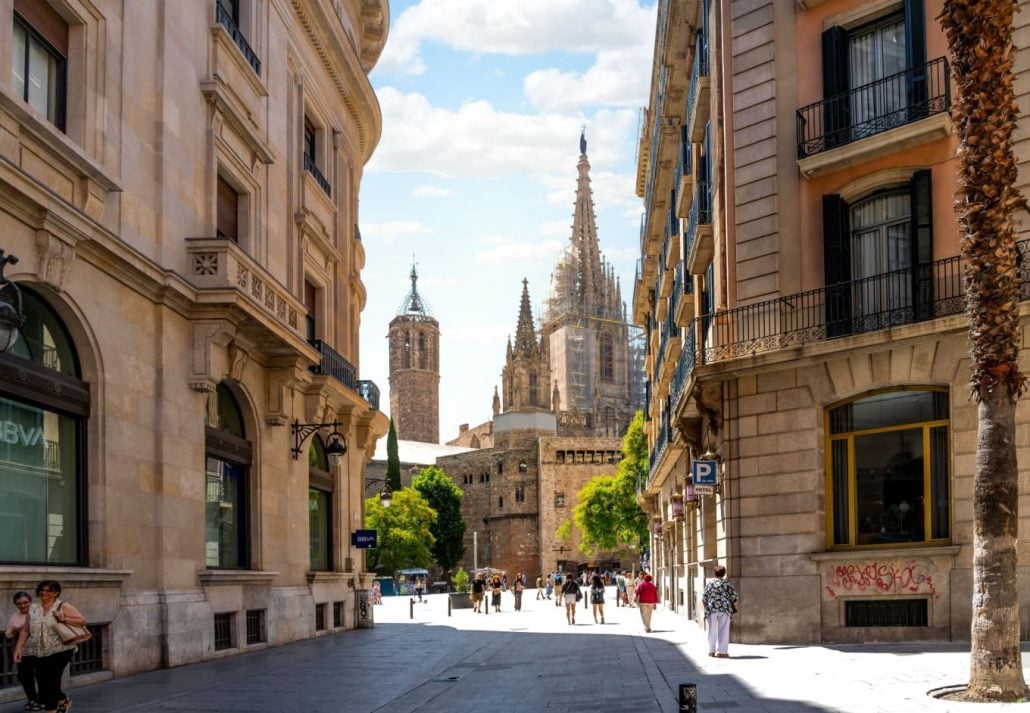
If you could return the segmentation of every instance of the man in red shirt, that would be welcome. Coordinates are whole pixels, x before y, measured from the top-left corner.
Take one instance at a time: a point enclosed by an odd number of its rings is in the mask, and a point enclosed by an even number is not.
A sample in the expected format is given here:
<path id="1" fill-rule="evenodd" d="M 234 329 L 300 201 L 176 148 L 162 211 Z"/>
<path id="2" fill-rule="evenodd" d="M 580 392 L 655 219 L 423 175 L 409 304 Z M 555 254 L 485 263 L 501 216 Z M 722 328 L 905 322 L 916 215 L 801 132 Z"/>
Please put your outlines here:
<path id="1" fill-rule="evenodd" d="M 649 573 L 645 573 L 635 592 L 641 618 L 646 632 L 651 633 L 651 620 L 654 608 L 658 601 L 658 594 L 655 586 Z"/>

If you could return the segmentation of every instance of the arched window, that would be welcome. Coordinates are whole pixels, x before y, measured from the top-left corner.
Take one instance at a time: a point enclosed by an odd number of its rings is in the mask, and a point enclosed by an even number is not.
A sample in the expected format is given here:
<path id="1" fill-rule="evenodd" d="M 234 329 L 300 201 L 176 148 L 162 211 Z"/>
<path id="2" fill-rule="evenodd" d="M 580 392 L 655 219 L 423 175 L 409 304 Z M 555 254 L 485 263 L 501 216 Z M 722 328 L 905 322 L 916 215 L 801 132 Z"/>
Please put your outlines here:
<path id="1" fill-rule="evenodd" d="M 233 392 L 226 383 L 220 383 L 209 399 L 205 432 L 206 468 L 205 507 L 205 554 L 207 567 L 216 568 L 247 568 L 249 564 L 249 472 L 252 456 L 251 442 L 247 441 L 242 411 Z"/>
<path id="2" fill-rule="evenodd" d="M 538 387 L 538 381 L 537 372 L 534 370 L 530 370 L 528 376 L 528 380 L 529 400 L 528 405 L 533 406 L 538 406 L 538 401 L 537 393 Z"/>
<path id="3" fill-rule="evenodd" d="M 599 346 L 600 352 L 599 356 L 600 372 L 600 378 L 602 382 L 611 383 L 614 379 L 614 367 L 613 344 L 611 334 L 601 334 Z"/>
<path id="4" fill-rule="evenodd" d="M 913 257 L 910 220 L 912 199 L 907 189 L 875 194 L 851 207 L 850 218 L 851 275 L 855 282 L 854 295 L 854 311 L 859 331 L 890 326 L 890 315 L 911 307 L 913 292 L 911 268 Z"/>
<path id="5" fill-rule="evenodd" d="M 80 380 L 79 363 L 71 336 L 56 313 L 41 296 L 22 285 L 24 322 L 12 351 L 0 356 L 0 384 L 0 563 L 81 565 L 86 563 L 85 470 L 86 426 L 90 408 L 90 385 Z"/>
<path id="6" fill-rule="evenodd" d="M 828 412 L 828 448 L 830 455 L 827 487 L 832 505 L 828 510 L 829 545 L 841 546 L 882 545 L 947 540 L 950 536 L 950 501 L 948 392 L 942 390 L 908 389 L 876 393 L 830 408 Z"/>
<path id="7" fill-rule="evenodd" d="M 334 488 L 334 480 L 331 474 L 323 440 L 317 432 L 313 437 L 308 453 L 309 467 L 309 557 L 311 571 L 328 571 L 332 569 L 332 508 Z"/>
<path id="8" fill-rule="evenodd" d="M 411 354 L 412 348 L 411 336 L 410 332 L 406 331 L 405 330 L 404 335 L 403 343 L 402 368 L 406 369 L 410 369 L 412 364 L 412 358 Z"/>
<path id="9" fill-rule="evenodd" d="M 425 333 L 420 332 L 418 336 L 418 343 L 419 365 L 419 369 L 427 369 L 428 364 L 427 355 Z"/>

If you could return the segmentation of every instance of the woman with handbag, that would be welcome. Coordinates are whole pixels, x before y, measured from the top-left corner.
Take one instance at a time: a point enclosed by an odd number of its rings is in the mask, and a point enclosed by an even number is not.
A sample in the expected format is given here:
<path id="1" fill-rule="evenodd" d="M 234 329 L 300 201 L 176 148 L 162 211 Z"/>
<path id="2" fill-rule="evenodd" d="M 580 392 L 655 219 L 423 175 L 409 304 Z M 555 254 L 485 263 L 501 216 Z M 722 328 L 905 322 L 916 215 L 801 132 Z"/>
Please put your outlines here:
<path id="1" fill-rule="evenodd" d="M 71 709 L 72 702 L 61 689 L 61 680 L 78 642 L 90 638 L 85 628 L 86 619 L 75 607 L 58 599 L 62 587 L 55 580 L 44 580 L 35 588 L 39 602 L 32 604 L 29 610 L 27 625 L 21 630 L 15 647 L 14 660 L 19 663 L 27 656 L 36 656 L 36 673 L 40 701 L 48 713 L 64 713 Z"/>
<path id="2" fill-rule="evenodd" d="M 562 586 L 562 598 L 564 602 L 566 611 L 567 621 L 569 625 L 575 625 L 575 618 L 576 602 L 580 600 L 582 596 L 580 591 L 580 587 L 574 576 L 567 576 Z"/>
<path id="3" fill-rule="evenodd" d="M 706 584 L 702 598 L 708 629 L 708 646 L 709 656 L 721 658 L 729 658 L 728 651 L 729 630 L 732 614 L 737 612 L 737 595 L 734 588 L 725 578 L 726 570 L 725 566 L 719 565 L 714 570 L 715 579 Z"/>

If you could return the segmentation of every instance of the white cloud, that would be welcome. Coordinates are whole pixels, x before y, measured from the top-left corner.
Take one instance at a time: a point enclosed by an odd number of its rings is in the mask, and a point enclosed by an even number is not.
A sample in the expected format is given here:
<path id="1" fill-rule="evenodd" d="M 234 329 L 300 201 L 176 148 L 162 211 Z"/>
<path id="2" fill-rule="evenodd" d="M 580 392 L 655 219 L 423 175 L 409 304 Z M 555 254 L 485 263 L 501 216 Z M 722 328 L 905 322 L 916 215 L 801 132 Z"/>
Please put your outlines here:
<path id="1" fill-rule="evenodd" d="M 436 198 L 449 197 L 454 195 L 453 191 L 449 189 L 430 185 L 423 185 L 415 188 L 412 192 L 412 196 L 416 198 Z"/>
<path id="2" fill-rule="evenodd" d="M 630 48 L 600 51 L 594 64 L 584 72 L 563 72 L 553 68 L 535 71 L 523 78 L 523 87 L 527 99 L 534 108 L 545 110 L 573 110 L 583 106 L 596 105 L 638 107 L 647 104 L 653 48 L 649 36 L 641 36 L 642 42 Z"/>
<path id="3" fill-rule="evenodd" d="M 408 221 L 399 220 L 377 223 L 365 223 L 361 224 L 362 239 L 367 240 L 374 240 L 387 245 L 394 245 L 398 239 L 428 236 L 436 233 L 433 228 L 417 221 Z"/>
<path id="4" fill-rule="evenodd" d="M 553 261 L 563 246 L 562 241 L 552 240 L 540 242 L 508 242 L 491 249 L 480 251 L 475 254 L 475 262 L 488 264 L 535 261 Z"/>
<path id="5" fill-rule="evenodd" d="M 419 52 L 423 43 L 433 41 L 440 42 L 453 49 L 482 54 L 525 55 L 557 51 L 588 53 L 638 45 L 644 39 L 652 41 L 655 29 L 655 11 L 653 7 L 641 7 L 637 0 L 455 0 L 423 0 L 400 14 L 393 26 L 377 71 L 422 74 L 427 67 Z"/>
<path id="6" fill-rule="evenodd" d="M 572 218 L 571 213 L 569 219 L 545 221 L 539 224 L 539 234 L 543 237 L 549 238 L 568 239 L 571 234 Z"/>
<path id="7" fill-rule="evenodd" d="M 461 324 L 447 325 L 443 333 L 447 341 L 469 344 L 475 343 L 495 347 L 499 345 L 503 346 L 505 338 L 514 331 L 512 325 L 505 323 L 489 323 L 485 324 Z"/>

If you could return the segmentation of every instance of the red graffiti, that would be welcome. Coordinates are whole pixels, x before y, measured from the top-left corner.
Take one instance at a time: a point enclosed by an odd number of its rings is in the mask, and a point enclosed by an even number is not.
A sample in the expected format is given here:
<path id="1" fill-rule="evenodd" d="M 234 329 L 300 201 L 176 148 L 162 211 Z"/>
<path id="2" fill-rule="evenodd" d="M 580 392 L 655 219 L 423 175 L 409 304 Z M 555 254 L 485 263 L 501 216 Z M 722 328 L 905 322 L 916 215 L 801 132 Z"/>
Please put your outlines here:
<path id="1" fill-rule="evenodd" d="M 929 592 L 936 598 L 937 594 L 932 575 L 924 573 L 919 565 L 912 563 L 899 566 L 888 562 L 871 562 L 866 563 L 835 565 L 828 574 L 827 590 L 833 598 L 837 598 L 837 590 L 864 592 L 871 590 L 896 593 L 917 593 L 922 591 Z"/>

